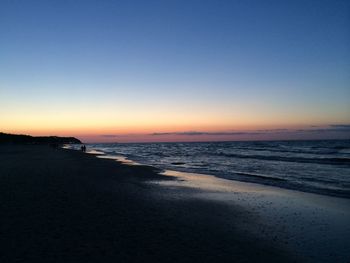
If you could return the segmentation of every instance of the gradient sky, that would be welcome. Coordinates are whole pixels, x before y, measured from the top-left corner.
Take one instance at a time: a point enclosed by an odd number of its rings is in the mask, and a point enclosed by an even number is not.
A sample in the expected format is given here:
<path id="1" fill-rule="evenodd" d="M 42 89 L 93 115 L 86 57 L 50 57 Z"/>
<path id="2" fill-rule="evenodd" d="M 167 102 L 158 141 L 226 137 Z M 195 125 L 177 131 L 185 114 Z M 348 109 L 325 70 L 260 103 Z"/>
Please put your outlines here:
<path id="1" fill-rule="evenodd" d="M 0 5 L 0 131 L 38 135 L 72 135 L 87 141 L 180 141 L 254 139 L 281 139 L 350 138 L 350 1 L 325 1 L 234 1 L 190 1 L 93 1 L 83 0 L 31 1 L 1 0 Z"/>

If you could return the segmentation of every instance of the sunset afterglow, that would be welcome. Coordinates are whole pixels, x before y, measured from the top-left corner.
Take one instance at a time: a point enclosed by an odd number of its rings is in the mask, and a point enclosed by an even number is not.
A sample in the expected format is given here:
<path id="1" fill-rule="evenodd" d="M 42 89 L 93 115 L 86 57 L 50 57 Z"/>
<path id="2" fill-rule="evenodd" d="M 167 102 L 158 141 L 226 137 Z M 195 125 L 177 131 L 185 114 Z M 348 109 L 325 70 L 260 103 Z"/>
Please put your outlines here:
<path id="1" fill-rule="evenodd" d="M 226 1 L 189 2 L 185 1 L 166 2 L 141 1 L 136 4 L 107 1 L 96 8 L 92 1 L 76 1 L 70 5 L 58 2 L 40 1 L 34 6 L 28 1 L 19 2 L 5 1 L 0 4 L 1 59 L 0 102 L 0 132 L 37 135 L 66 135 L 75 136 L 87 142 L 181 141 L 281 139 L 317 139 L 322 138 L 345 139 L 350 137 L 349 40 L 347 4 L 340 1 L 330 4 L 322 1 L 315 6 L 309 3 L 291 1 L 288 5 L 276 2 L 272 8 L 266 8 L 267 4 L 256 0 L 254 6 L 244 2 Z"/>

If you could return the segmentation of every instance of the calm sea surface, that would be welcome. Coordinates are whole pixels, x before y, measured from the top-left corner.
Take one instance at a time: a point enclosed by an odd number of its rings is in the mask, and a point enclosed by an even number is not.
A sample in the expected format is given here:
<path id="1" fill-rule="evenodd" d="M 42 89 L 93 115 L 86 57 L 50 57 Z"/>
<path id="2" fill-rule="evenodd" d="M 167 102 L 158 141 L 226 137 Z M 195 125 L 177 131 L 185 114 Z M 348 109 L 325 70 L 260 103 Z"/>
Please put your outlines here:
<path id="1" fill-rule="evenodd" d="M 123 144 L 119 143 L 107 144 L 87 144 L 88 149 L 101 151 L 110 156 L 124 156 L 131 160 L 163 169 L 167 169 L 188 172 L 208 174 L 227 179 L 258 183 L 322 194 L 340 196 L 350 198 L 350 140 L 325 140 L 323 141 L 272 141 L 250 142 L 206 142 L 184 143 L 135 143 Z"/>

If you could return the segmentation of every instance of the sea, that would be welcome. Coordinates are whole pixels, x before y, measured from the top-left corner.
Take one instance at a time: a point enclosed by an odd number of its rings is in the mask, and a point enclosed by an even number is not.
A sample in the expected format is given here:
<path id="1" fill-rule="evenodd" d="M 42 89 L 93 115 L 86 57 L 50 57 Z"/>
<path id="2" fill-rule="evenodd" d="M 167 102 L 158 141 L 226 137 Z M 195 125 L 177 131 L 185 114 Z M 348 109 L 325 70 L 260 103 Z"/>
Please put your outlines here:
<path id="1" fill-rule="evenodd" d="M 141 164 L 153 166 L 160 169 L 211 175 L 225 179 L 256 183 L 320 194 L 350 198 L 350 140 L 319 140 L 317 141 L 253 141 L 215 142 L 182 142 L 160 143 L 115 143 L 87 144 L 88 151 L 97 151 L 102 153 L 107 157 L 121 157 Z M 72 148 L 79 149 L 78 144 Z"/>

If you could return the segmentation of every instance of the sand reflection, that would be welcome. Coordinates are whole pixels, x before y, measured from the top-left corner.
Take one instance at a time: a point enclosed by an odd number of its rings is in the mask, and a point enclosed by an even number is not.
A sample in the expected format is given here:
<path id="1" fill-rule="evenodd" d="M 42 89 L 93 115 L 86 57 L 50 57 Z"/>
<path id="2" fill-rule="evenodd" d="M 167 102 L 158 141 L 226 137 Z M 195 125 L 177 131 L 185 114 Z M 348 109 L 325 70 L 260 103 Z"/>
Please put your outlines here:
<path id="1" fill-rule="evenodd" d="M 178 171 L 167 170 L 162 173 L 163 175 L 177 177 L 179 180 L 163 181 L 157 181 L 161 185 L 189 187 L 194 188 L 198 188 L 207 191 L 214 192 L 235 193 L 239 192 L 243 193 L 252 192 L 256 193 L 259 192 L 269 192 L 269 187 L 258 188 L 258 184 L 235 181 L 228 180 L 209 175 L 193 173 L 182 172 Z"/>

